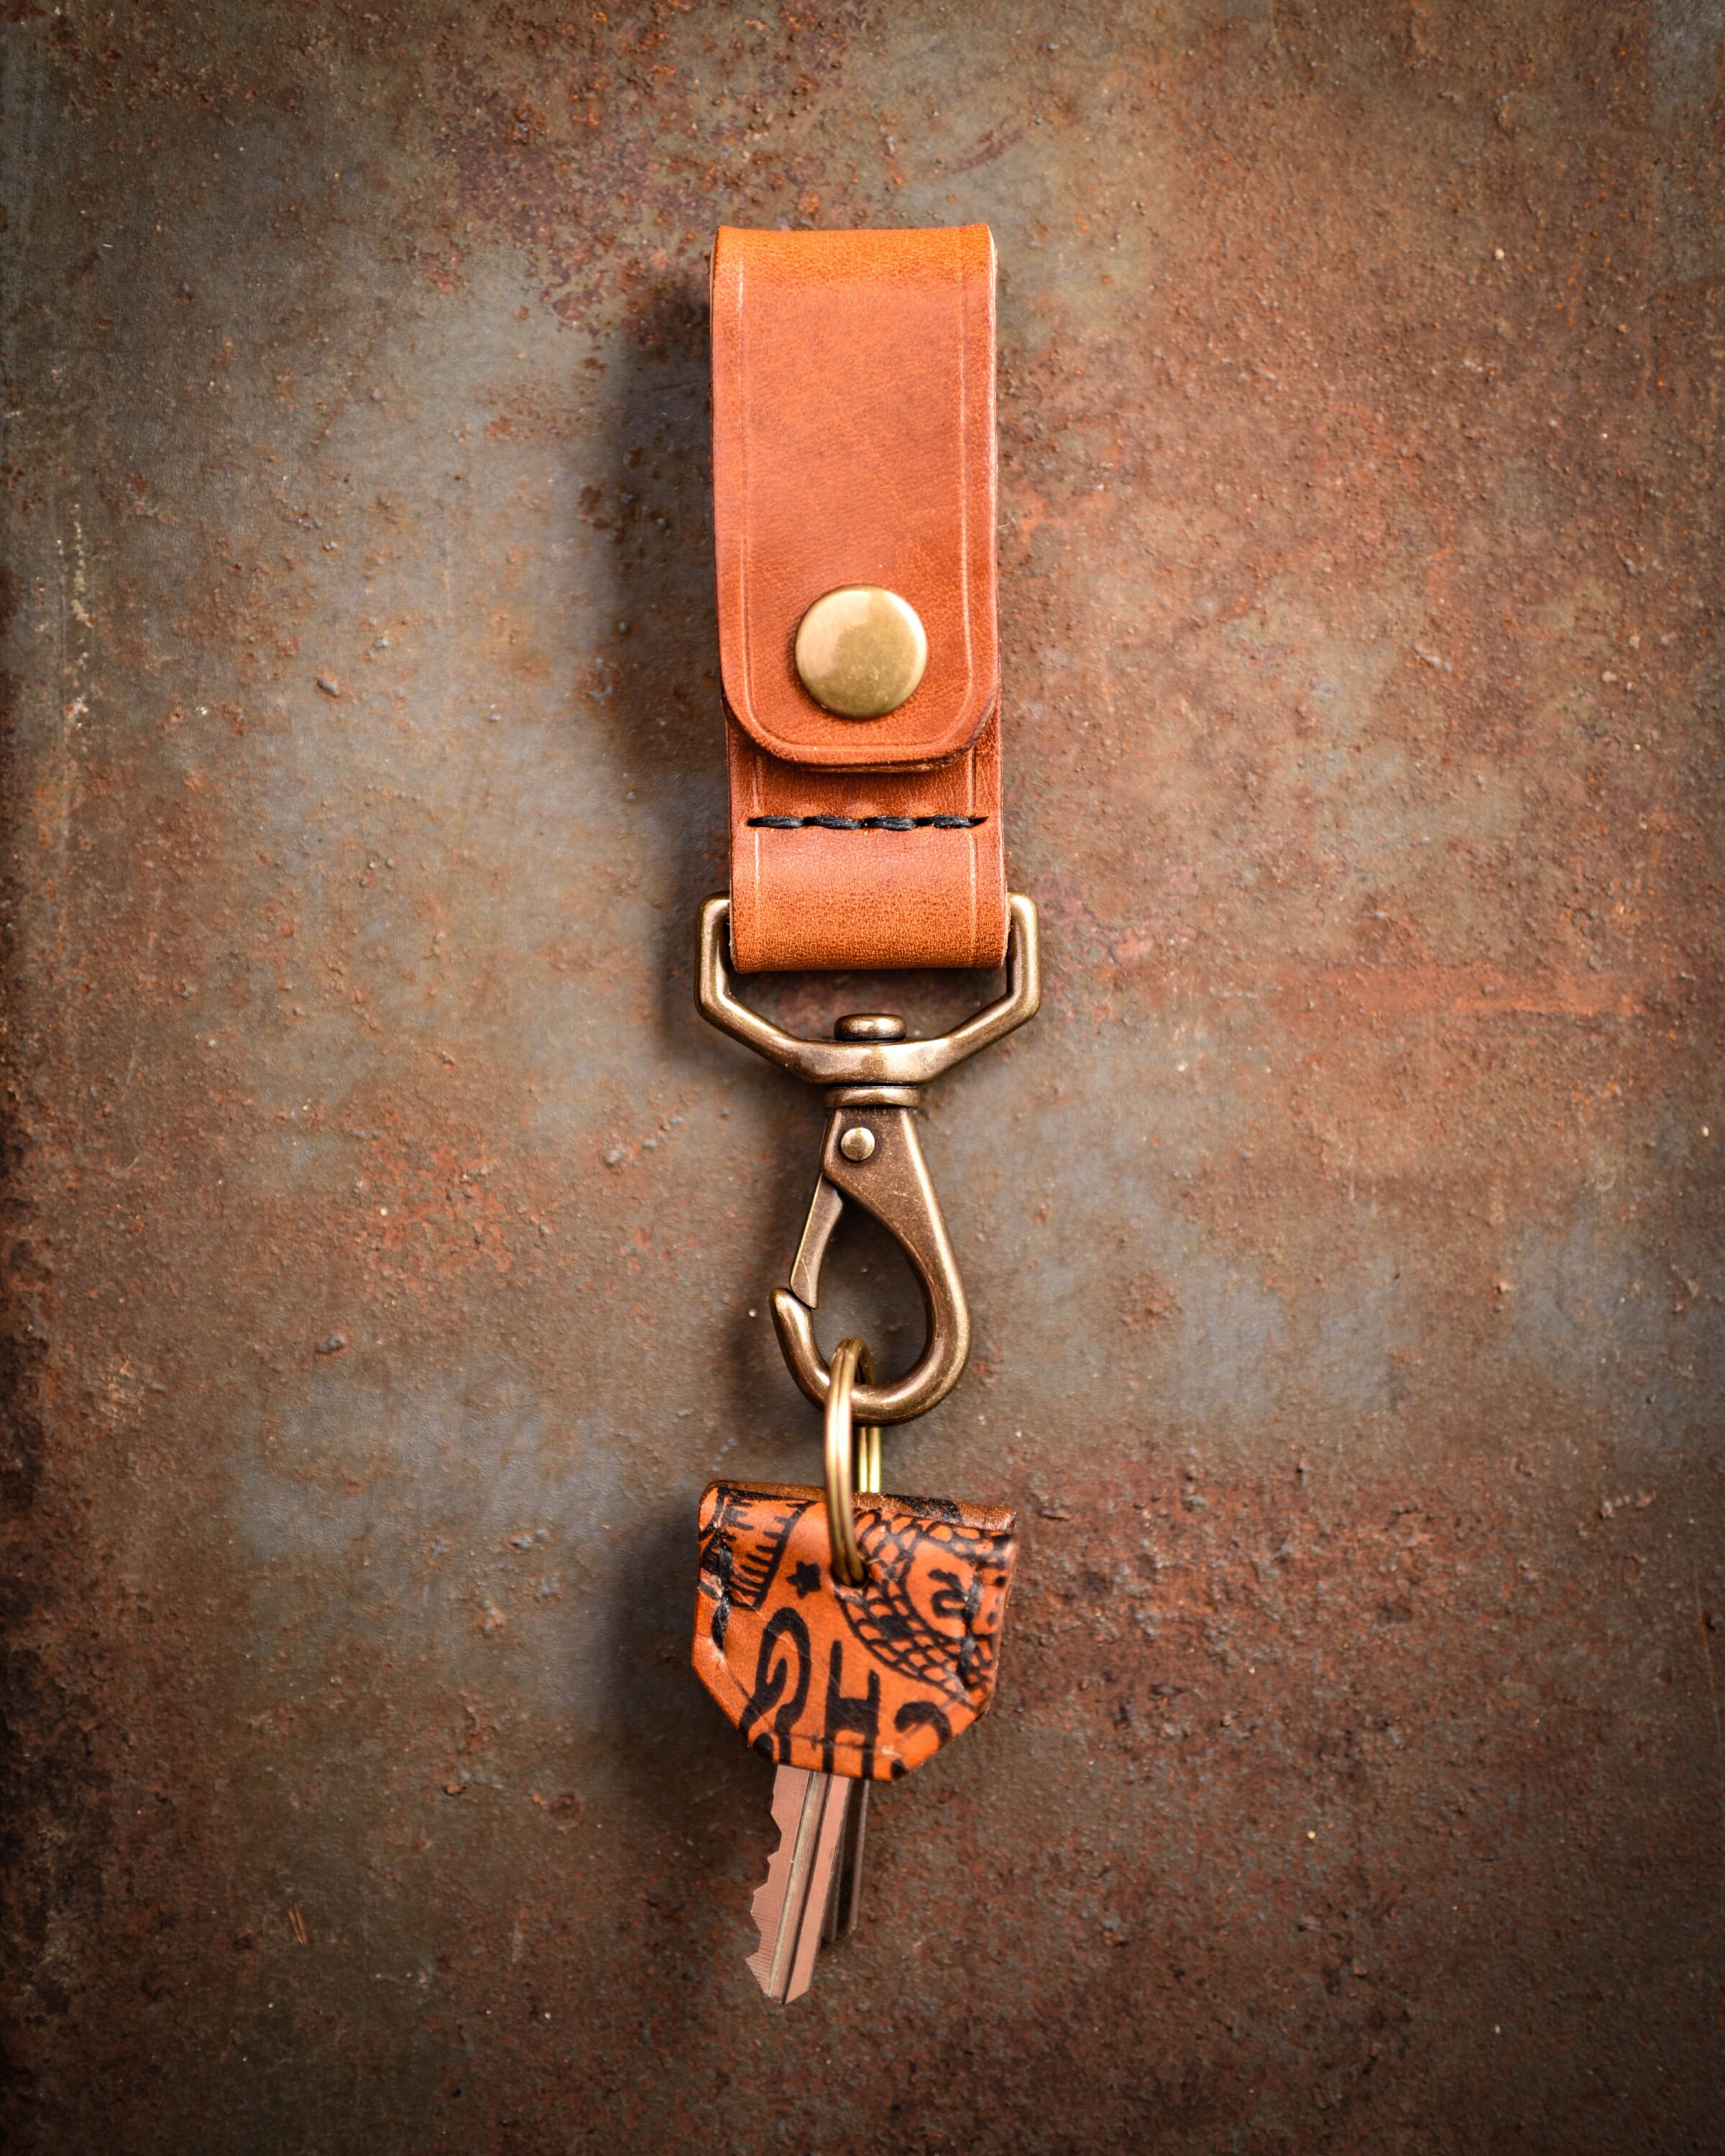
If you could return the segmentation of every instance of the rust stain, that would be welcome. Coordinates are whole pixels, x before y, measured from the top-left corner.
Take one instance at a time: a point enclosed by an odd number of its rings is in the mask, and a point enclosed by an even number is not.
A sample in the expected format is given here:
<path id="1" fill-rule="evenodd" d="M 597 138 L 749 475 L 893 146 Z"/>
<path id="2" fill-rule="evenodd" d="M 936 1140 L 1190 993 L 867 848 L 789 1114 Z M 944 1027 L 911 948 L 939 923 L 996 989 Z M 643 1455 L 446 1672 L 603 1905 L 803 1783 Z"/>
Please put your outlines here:
<path id="1" fill-rule="evenodd" d="M 1050 2150 L 1702 2149 L 1717 2143 L 1720 1557 L 1720 759 L 1717 733 L 1717 29 L 1704 10 L 891 8 L 244 7 L 13 13 L 4 90 L 5 1028 L 5 2133 L 18 2148 Z M 888 1484 L 1017 1509 L 1026 1531 L 994 1709 L 966 1740 L 882 1795 L 863 1930 L 791 2013 L 768 2015 L 742 1964 L 770 1833 L 765 1776 L 686 1671 L 697 1496 L 713 1478 L 806 1482 L 818 1442 L 764 1315 L 807 1199 L 819 1110 L 701 1029 L 689 1005 L 695 907 L 722 880 L 723 798 L 707 516 L 704 257 L 714 225 L 980 218 L 1000 244 L 1004 665 L 1014 880 L 1043 906 L 1050 992 L 1042 1019 L 933 1102 L 926 1143 L 964 1263 L 979 1339 L 966 1385 L 925 1429 L 889 1442 Z M 834 1315 L 908 1365 L 921 1320 L 884 1247 L 861 1235 L 836 1263 Z M 799 1030 L 880 1002 L 947 1024 L 973 983 L 763 983 Z"/>

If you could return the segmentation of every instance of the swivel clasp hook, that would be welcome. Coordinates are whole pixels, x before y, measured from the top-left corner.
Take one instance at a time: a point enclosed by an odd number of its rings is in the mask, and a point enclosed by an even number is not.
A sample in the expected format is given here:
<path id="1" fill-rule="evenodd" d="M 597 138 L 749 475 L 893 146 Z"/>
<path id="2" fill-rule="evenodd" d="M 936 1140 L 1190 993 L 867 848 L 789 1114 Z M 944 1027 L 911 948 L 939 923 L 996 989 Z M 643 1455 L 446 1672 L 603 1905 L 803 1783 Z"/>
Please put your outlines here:
<path id="1" fill-rule="evenodd" d="M 847 1201 L 872 1214 L 900 1245 L 919 1284 L 928 1326 L 924 1351 L 913 1369 L 891 1383 L 855 1385 L 853 1411 L 859 1424 L 898 1424 L 927 1412 L 950 1392 L 964 1369 L 970 1347 L 969 1317 L 957 1262 L 916 1131 L 914 1115 L 921 1085 L 1029 1019 L 1040 1002 L 1036 914 L 1030 900 L 1011 894 L 1008 993 L 950 1034 L 907 1041 L 901 1018 L 860 1014 L 839 1019 L 832 1042 L 801 1040 L 750 1011 L 737 998 L 726 952 L 729 900 L 710 899 L 702 909 L 699 1006 L 709 1021 L 810 1082 L 825 1086 L 829 1111 L 819 1178 L 787 1287 L 774 1291 L 772 1307 L 782 1350 L 798 1384 L 817 1406 L 827 1404 L 832 1374 L 814 1341 L 814 1322 L 824 1255 Z"/>
<path id="2" fill-rule="evenodd" d="M 968 1358 L 970 1319 L 957 1263 L 917 1136 L 912 1104 L 915 1087 L 834 1088 L 845 1104 L 833 1106 L 824 1135 L 820 1171 L 787 1287 L 774 1291 L 771 1305 L 782 1350 L 797 1383 L 815 1404 L 825 1406 L 831 1375 L 814 1342 L 814 1320 L 824 1254 L 847 1200 L 873 1215 L 903 1250 L 922 1294 L 927 1330 L 924 1353 L 913 1370 L 890 1385 L 860 1384 L 855 1389 L 854 1412 L 863 1423 L 895 1423 L 911 1419 L 935 1405 L 955 1385 Z M 901 1019 L 841 1018 L 834 1032 L 840 1040 L 901 1038 Z M 886 1095 L 910 1095 L 912 1100 L 887 1100 Z"/>

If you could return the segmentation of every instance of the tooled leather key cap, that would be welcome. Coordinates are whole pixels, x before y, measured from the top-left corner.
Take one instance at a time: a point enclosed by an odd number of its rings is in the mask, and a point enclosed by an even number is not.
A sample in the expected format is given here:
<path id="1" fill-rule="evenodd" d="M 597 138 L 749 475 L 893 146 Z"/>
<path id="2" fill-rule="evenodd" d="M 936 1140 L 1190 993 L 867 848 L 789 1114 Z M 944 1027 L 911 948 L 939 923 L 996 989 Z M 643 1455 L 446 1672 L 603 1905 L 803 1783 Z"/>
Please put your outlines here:
<path id="1" fill-rule="evenodd" d="M 834 1578 L 823 1491 L 805 1486 L 713 1483 L 702 1498 L 694 1665 L 704 1684 L 755 1751 L 778 1764 L 880 1781 L 900 1779 L 983 1713 L 994 1694 L 1000 1629 L 1018 1549 L 1012 1513 L 939 1500 L 859 1493 L 853 1502 L 857 1538 L 868 1576 L 856 1587 Z"/>

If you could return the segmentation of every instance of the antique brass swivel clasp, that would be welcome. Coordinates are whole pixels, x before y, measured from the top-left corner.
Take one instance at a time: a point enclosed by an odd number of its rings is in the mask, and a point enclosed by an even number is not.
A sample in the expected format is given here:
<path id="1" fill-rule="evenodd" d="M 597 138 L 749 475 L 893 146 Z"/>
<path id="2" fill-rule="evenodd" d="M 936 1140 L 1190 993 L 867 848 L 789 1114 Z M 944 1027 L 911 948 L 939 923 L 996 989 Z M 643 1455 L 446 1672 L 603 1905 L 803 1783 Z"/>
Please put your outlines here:
<path id="1" fill-rule="evenodd" d="M 799 1386 L 816 1405 L 826 1404 L 832 1375 L 814 1339 L 814 1318 L 824 1252 L 847 1201 L 871 1214 L 901 1246 L 917 1280 L 928 1321 L 925 1348 L 915 1368 L 891 1383 L 855 1385 L 853 1413 L 860 1424 L 907 1421 L 935 1406 L 955 1385 L 968 1358 L 971 1331 L 963 1284 L 916 1130 L 914 1115 L 921 1086 L 1027 1021 L 1038 1009 L 1040 993 L 1036 910 L 1029 898 L 1013 894 L 1006 994 L 947 1035 L 906 1040 L 902 1018 L 858 1014 L 838 1019 L 833 1041 L 807 1040 L 787 1033 L 740 1003 L 727 958 L 729 899 L 715 896 L 702 906 L 697 1001 L 708 1021 L 809 1083 L 825 1087 L 829 1111 L 819 1175 L 787 1287 L 774 1291 L 772 1307 L 783 1353 Z"/>

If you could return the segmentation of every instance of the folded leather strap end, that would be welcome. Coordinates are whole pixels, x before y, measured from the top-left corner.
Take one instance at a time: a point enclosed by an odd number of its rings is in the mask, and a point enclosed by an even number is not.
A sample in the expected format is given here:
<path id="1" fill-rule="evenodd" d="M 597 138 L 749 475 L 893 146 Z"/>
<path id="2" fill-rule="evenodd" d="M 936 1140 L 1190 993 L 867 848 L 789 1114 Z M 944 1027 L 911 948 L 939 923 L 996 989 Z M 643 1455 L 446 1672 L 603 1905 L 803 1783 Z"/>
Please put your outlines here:
<path id="1" fill-rule="evenodd" d="M 989 720 L 972 752 L 935 770 L 907 777 L 809 771 L 762 755 L 733 719 L 727 726 L 732 823 L 731 937 L 733 963 L 740 972 L 922 968 L 990 968 L 1004 963 L 1009 927 L 1001 819 L 999 716 Z"/>

